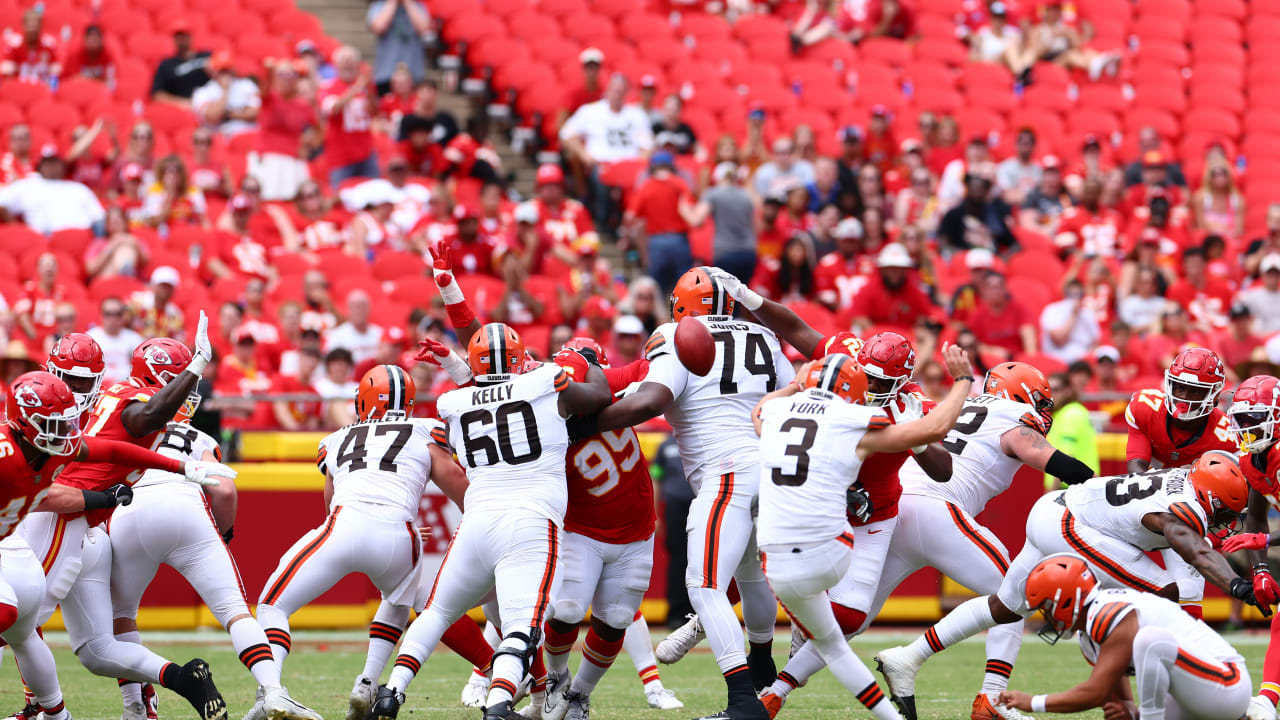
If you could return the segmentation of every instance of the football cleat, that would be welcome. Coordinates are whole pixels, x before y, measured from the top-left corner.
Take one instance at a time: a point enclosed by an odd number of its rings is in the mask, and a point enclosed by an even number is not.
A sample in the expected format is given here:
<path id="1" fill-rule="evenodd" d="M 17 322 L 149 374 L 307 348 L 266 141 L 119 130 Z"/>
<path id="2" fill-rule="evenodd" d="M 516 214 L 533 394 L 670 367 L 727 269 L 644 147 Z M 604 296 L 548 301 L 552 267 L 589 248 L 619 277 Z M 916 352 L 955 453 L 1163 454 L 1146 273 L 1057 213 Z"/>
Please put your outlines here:
<path id="1" fill-rule="evenodd" d="M 519 720 L 523 717 L 513 709 L 512 703 L 507 700 L 484 709 L 482 720 Z"/>
<path id="2" fill-rule="evenodd" d="M 547 672 L 546 687 L 543 702 L 541 716 L 543 720 L 563 720 L 568 710 L 567 698 L 571 694 L 570 689 L 571 679 L 567 672 L 562 674 Z"/>
<path id="3" fill-rule="evenodd" d="M 770 689 L 766 689 L 759 696 L 761 703 L 763 704 L 771 719 L 775 718 L 782 708 L 785 703 L 785 697 L 776 694 Z"/>
<path id="4" fill-rule="evenodd" d="M 256 698 L 254 703 L 241 720 L 265 720 L 266 717 L 263 702 L 263 695 L 264 691 L 262 686 L 258 686 L 256 694 Z"/>
<path id="5" fill-rule="evenodd" d="M 1265 697 L 1260 695 L 1252 698 L 1248 706 L 1245 716 L 1246 720 L 1276 720 L 1277 716 L 1277 711 L 1275 706 Z"/>
<path id="6" fill-rule="evenodd" d="M 33 720 L 42 714 L 40 707 L 33 702 L 28 702 L 23 709 L 6 718 L 6 720 Z"/>
<path id="7" fill-rule="evenodd" d="M 385 685 L 379 685 L 376 695 L 367 715 L 367 720 L 395 720 L 400 709 L 406 699 L 405 695 L 390 688 Z"/>
<path id="8" fill-rule="evenodd" d="M 590 705 L 589 700 L 589 696 L 581 693 L 574 692 L 570 692 L 567 697 L 567 711 L 565 717 L 566 720 L 589 720 L 589 711 Z"/>
<path id="9" fill-rule="evenodd" d="M 658 683 L 652 683 L 645 687 L 645 697 L 648 704 L 651 708 L 664 710 L 679 709 L 684 707 L 684 703 L 680 701 L 672 690 L 665 687 Z"/>
<path id="10" fill-rule="evenodd" d="M 754 688 L 757 693 L 770 686 L 777 678 L 777 669 L 771 654 L 771 644 L 758 646 L 752 645 L 747 658 L 748 666 Z"/>
<path id="11" fill-rule="evenodd" d="M 750 703 L 744 702 L 738 702 L 730 703 L 726 709 L 696 720 L 769 720 L 768 710 L 752 695 Z"/>
<path id="12" fill-rule="evenodd" d="M 149 720 L 158 720 L 159 698 L 152 683 L 143 683 L 141 690 L 143 704 L 146 706 L 146 715 Z"/>
<path id="13" fill-rule="evenodd" d="M 665 664 L 671 664 L 679 661 L 695 646 L 706 637 L 697 614 L 689 614 L 687 622 L 672 632 L 658 644 L 655 650 L 655 656 L 658 661 Z"/>
<path id="14" fill-rule="evenodd" d="M 200 720 L 226 720 L 227 714 L 226 703 L 213 681 L 211 670 L 206 662 L 196 657 L 181 667 L 178 681 L 174 689 L 190 703 L 196 711 Z"/>
<path id="15" fill-rule="evenodd" d="M 70 712 L 64 707 L 59 713 L 51 714 L 41 711 L 35 716 L 35 720 L 73 720 Z"/>
<path id="16" fill-rule="evenodd" d="M 883 676 L 890 691 L 890 697 L 906 720 L 917 720 L 914 695 L 915 678 L 921 664 L 912 659 L 909 647 L 895 647 L 880 652 L 874 659 L 880 672 Z"/>
<path id="17" fill-rule="evenodd" d="M 364 720 L 375 698 L 375 688 L 372 680 L 364 675 L 358 677 L 350 694 L 346 720 Z"/>
<path id="18" fill-rule="evenodd" d="M 543 716 L 543 708 L 541 699 L 536 699 L 517 713 L 518 716 L 527 720 L 542 720 Z M 487 700 L 487 695 L 485 699 Z"/>
<path id="19" fill-rule="evenodd" d="M 791 629 L 791 642 L 788 659 L 792 659 L 808 640 L 804 633 L 800 630 L 798 625 L 792 624 Z"/>
<path id="20" fill-rule="evenodd" d="M 264 689 L 262 697 L 263 707 L 267 720 L 322 720 L 321 716 L 316 712 L 292 699 L 284 687 L 276 686 Z"/>
<path id="21" fill-rule="evenodd" d="M 486 700 L 489 688 L 489 681 L 485 675 L 472 672 L 461 693 L 461 702 L 464 707 L 482 708 Z"/>
<path id="22" fill-rule="evenodd" d="M 992 697 L 985 693 L 979 693 L 973 703 L 971 713 L 971 720 L 1034 720 L 1032 716 L 1026 715 L 1014 708 L 997 705 Z"/>
<path id="23" fill-rule="evenodd" d="M 123 705 L 121 720 L 147 720 L 146 708 L 143 702 L 139 701 Z"/>

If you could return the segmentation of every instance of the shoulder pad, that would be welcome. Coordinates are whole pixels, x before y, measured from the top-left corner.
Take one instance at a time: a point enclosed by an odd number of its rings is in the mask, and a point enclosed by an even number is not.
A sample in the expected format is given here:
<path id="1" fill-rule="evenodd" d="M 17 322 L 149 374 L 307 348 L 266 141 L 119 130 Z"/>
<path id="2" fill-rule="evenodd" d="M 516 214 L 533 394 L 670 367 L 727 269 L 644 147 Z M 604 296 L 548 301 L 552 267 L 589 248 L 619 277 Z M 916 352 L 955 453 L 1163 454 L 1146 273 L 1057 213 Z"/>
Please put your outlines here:
<path id="1" fill-rule="evenodd" d="M 316 462 L 318 469 L 322 475 L 326 473 L 325 463 L 327 458 L 327 446 L 323 441 L 319 444 Z"/>
<path id="2" fill-rule="evenodd" d="M 1106 638 L 1121 620 L 1134 609 L 1133 604 L 1120 600 L 1107 601 L 1103 598 L 1096 601 L 1104 604 L 1095 612 L 1091 612 L 1086 627 L 1087 636 L 1095 643 L 1101 645 Z"/>
<path id="3" fill-rule="evenodd" d="M 645 355 L 645 359 L 652 361 L 659 357 L 670 353 L 673 347 L 672 343 L 667 339 L 667 333 L 663 331 L 671 324 L 664 324 L 656 329 L 651 335 L 644 348 Z"/>

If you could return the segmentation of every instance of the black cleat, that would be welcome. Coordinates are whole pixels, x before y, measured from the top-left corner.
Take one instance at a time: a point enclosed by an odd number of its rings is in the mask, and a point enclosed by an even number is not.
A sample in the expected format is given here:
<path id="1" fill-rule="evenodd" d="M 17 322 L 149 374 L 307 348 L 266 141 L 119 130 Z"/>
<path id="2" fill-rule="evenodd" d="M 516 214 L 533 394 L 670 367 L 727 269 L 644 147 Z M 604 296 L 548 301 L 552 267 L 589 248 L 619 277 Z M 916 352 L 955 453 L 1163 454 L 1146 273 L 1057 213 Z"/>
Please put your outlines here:
<path id="1" fill-rule="evenodd" d="M 771 644 L 757 645 L 753 644 L 747 658 L 748 667 L 754 688 L 757 693 L 773 684 L 777 677 L 776 665 L 771 654 Z"/>
<path id="2" fill-rule="evenodd" d="M 191 660 L 181 667 L 178 681 L 174 690 L 191 704 L 196 711 L 200 720 L 227 720 L 227 708 L 224 700 L 213 681 L 211 670 L 204 660 L 197 658 Z"/>
<path id="3" fill-rule="evenodd" d="M 484 708 L 483 713 L 482 720 L 523 720 L 522 716 L 514 710 L 512 702 L 505 701 L 488 707 Z"/>
<path id="4" fill-rule="evenodd" d="M 724 710 L 695 720 L 771 720 L 767 710 L 757 698 L 751 696 L 734 699 Z"/>
<path id="5" fill-rule="evenodd" d="M 375 698 L 366 716 L 367 720 L 395 720 L 399 710 L 406 700 L 405 695 L 390 688 L 385 685 L 379 685 Z"/>

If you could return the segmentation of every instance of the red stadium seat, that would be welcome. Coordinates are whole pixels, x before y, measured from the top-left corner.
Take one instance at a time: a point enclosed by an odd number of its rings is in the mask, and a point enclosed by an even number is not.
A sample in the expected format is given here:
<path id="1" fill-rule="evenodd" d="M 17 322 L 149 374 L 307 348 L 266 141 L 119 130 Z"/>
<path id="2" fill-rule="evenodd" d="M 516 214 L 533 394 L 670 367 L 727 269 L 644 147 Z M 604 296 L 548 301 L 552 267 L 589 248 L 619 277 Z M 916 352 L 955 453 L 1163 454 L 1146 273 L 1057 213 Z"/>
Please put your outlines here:
<path id="1" fill-rule="evenodd" d="M 1181 87 L 1171 87 L 1167 85 L 1142 85 L 1134 88 L 1133 108 L 1145 108 L 1161 110 L 1181 114 L 1186 108 L 1186 97 Z"/>
<path id="2" fill-rule="evenodd" d="M 561 31 L 560 23 L 553 17 L 531 10 L 527 10 L 505 17 L 510 36 L 530 41 L 558 36 Z"/>
<path id="3" fill-rule="evenodd" d="M 1023 96 L 1023 103 L 1026 108 L 1041 108 L 1059 112 L 1065 111 L 1072 106 L 1072 102 L 1065 88 L 1051 85 L 1047 86 L 1035 84 L 1025 90 Z"/>
<path id="4" fill-rule="evenodd" d="M 1192 57 L 1194 63 L 1212 62 L 1232 65 L 1245 66 L 1248 59 L 1245 51 L 1239 43 L 1215 42 L 1209 38 L 1205 38 L 1193 46 Z M 1280 46 L 1272 43 L 1253 47 L 1249 50 L 1255 61 L 1262 57 L 1268 51 L 1275 53 L 1280 52 Z"/>
<path id="5" fill-rule="evenodd" d="M 1117 86 L 1111 85 L 1089 84 L 1079 88 L 1077 99 L 1077 103 L 1080 108 L 1090 108 L 1117 113 L 1125 111 L 1129 105 L 1122 90 Z"/>
<path id="6" fill-rule="evenodd" d="M 6 102 L 25 107 L 50 97 L 50 92 L 47 86 L 40 84 L 22 82 L 15 80 L 7 80 L 0 83 L 0 97 L 4 98 Z"/>
<path id="7" fill-rule="evenodd" d="M 740 63 L 748 62 L 747 54 L 745 48 L 734 39 L 707 37 L 699 39 L 694 43 L 691 51 L 693 56 L 698 59 L 712 61 L 719 65 L 735 66 Z"/>
<path id="8" fill-rule="evenodd" d="M 81 77 L 70 77 L 60 83 L 57 97 L 60 100 L 80 108 L 90 108 L 110 101 L 110 93 L 105 83 L 99 81 Z"/>
<path id="9" fill-rule="evenodd" d="M 968 58 L 968 51 L 965 45 L 954 38 L 926 42 L 922 42 L 915 45 L 915 57 L 919 60 L 927 60 L 942 63 L 953 67 L 965 65 Z"/>
<path id="10" fill-rule="evenodd" d="M 1053 294 L 1045 280 L 1045 275 L 1032 276 L 1012 275 L 1006 281 L 1008 290 L 1016 302 L 1033 317 L 1037 318 L 1043 309 L 1053 298 Z"/>
<path id="11" fill-rule="evenodd" d="M 1170 112 L 1154 108 L 1147 108 L 1135 107 L 1123 116 L 1126 132 L 1136 132 L 1143 127 L 1150 126 L 1155 128 L 1161 137 L 1169 138 L 1177 136 L 1181 130 L 1181 125 L 1178 119 Z"/>
<path id="12" fill-rule="evenodd" d="M 639 45 L 651 38 L 673 39 L 672 26 L 666 17 L 655 13 L 643 12 L 637 12 L 626 15 L 618 21 L 617 26 L 621 34 Z"/>
<path id="13" fill-rule="evenodd" d="M 1108 111 L 1099 109 L 1080 108 L 1073 112 L 1068 114 L 1068 130 L 1073 134 L 1092 134 L 1105 137 L 1120 131 L 1121 125 L 1116 115 Z"/>
<path id="14" fill-rule="evenodd" d="M 1199 132 L 1216 133 L 1229 137 L 1237 137 L 1240 132 L 1240 124 L 1237 116 L 1233 113 L 1213 107 L 1199 107 L 1188 112 L 1183 118 L 1183 128 L 1185 132 Z"/>
<path id="15" fill-rule="evenodd" d="M 121 298 L 128 298 L 135 293 L 145 291 L 147 286 L 137 279 L 123 276 L 112 276 L 93 280 L 88 284 L 89 296 L 96 304 L 110 297 Z"/>
<path id="16" fill-rule="evenodd" d="M 106 35 L 122 36 L 152 29 L 152 18 L 150 14 L 141 10 L 119 6 L 115 7 L 104 7 L 99 14 L 97 21 Z"/>
<path id="17" fill-rule="evenodd" d="M 1147 39 L 1140 44 L 1137 56 L 1142 62 L 1164 63 L 1177 67 L 1187 66 L 1190 62 L 1190 53 L 1185 44 L 1177 41 L 1154 39 Z"/>
<path id="18" fill-rule="evenodd" d="M 1013 81 L 1012 73 L 1004 66 L 992 63 L 970 63 L 961 68 L 958 84 L 963 89 L 971 93 L 977 90 L 989 88 L 994 91 L 1003 91 L 1011 93 Z"/>
<path id="19" fill-rule="evenodd" d="M 496 17 L 508 18 L 533 8 L 533 3 L 529 0 L 486 0 L 485 4 L 487 12 Z"/>
<path id="20" fill-rule="evenodd" d="M 891 66 L 899 67 L 905 64 L 910 58 L 911 50 L 904 41 L 885 37 L 876 37 L 863 41 L 859 46 L 859 54 L 862 59 L 882 62 Z"/>
<path id="21" fill-rule="evenodd" d="M 1238 66 L 1219 63 L 1205 62 L 1196 65 L 1191 68 L 1190 84 L 1193 88 L 1198 85 L 1214 85 L 1238 88 L 1244 87 L 1244 68 Z"/>
<path id="22" fill-rule="evenodd" d="M 1280 134 L 1280 114 L 1270 110 L 1264 110 L 1255 108 L 1246 113 L 1243 118 L 1242 125 L 1244 133 L 1267 133 Z"/>
<path id="23" fill-rule="evenodd" d="M 1202 2 L 1197 4 L 1196 9 L 1198 16 L 1208 16 L 1217 15 L 1227 17 L 1237 21 L 1243 21 L 1249 13 L 1251 7 L 1243 0 L 1215 0 L 1211 3 Z M 1250 19 L 1250 23 L 1258 17 L 1256 9 L 1254 15 Z M 1258 3 L 1254 3 L 1255 8 Z"/>
<path id="24" fill-rule="evenodd" d="M 1163 17 L 1182 22 L 1189 20 L 1192 10 L 1192 3 L 1188 0 L 1139 0 L 1136 4 L 1136 12 L 1140 22 L 1146 21 L 1147 17 L 1152 16 Z"/>
<path id="25" fill-rule="evenodd" d="M 52 233 L 49 240 L 49 249 L 66 254 L 74 257 L 82 257 L 86 249 L 93 240 L 93 234 L 87 230 L 70 229 Z"/>
<path id="26" fill-rule="evenodd" d="M 1043 88 L 1052 86 L 1064 89 L 1072 83 L 1070 75 L 1064 68 L 1049 62 L 1038 62 L 1031 69 L 1032 87 L 1038 87 Z"/>
<path id="27" fill-rule="evenodd" d="M 942 114 L 951 114 L 965 106 L 965 98 L 958 92 L 949 88 L 933 87 L 927 85 L 915 87 L 911 103 L 920 110 L 927 110 Z"/>
<path id="28" fill-rule="evenodd" d="M 413 276 L 423 276 L 426 266 L 421 255 L 407 252 L 391 251 L 382 251 L 375 258 L 371 268 L 374 278 L 380 281 L 390 281 Z"/>
<path id="29" fill-rule="evenodd" d="M 737 18 L 732 27 L 733 34 L 746 42 L 758 37 L 770 37 L 785 36 L 788 31 L 786 22 L 779 18 L 768 14 L 747 14 Z"/>
<path id="30" fill-rule="evenodd" d="M 563 17 L 578 13 L 582 13 L 587 11 L 588 3 L 584 0 L 541 0 L 538 4 L 538 9 L 542 12 L 557 18 Z"/>
<path id="31" fill-rule="evenodd" d="M 834 70 L 839 71 L 853 66 L 857 61 L 857 55 L 852 45 L 836 38 L 829 38 L 804 50 L 803 55 L 806 59 L 825 63 L 831 66 Z"/>
<path id="32" fill-rule="evenodd" d="M 691 13 L 681 15 L 675 31 L 679 36 L 690 37 L 700 40 L 712 38 L 721 39 L 730 39 L 732 35 L 729 23 L 718 15 Z"/>
<path id="33" fill-rule="evenodd" d="M 438 293 L 434 281 L 424 275 L 403 275 L 393 279 L 390 296 L 392 300 L 412 305 L 425 305 L 425 299 L 433 297 L 432 293 Z"/>
<path id="34" fill-rule="evenodd" d="M 785 35 L 775 37 L 762 37 L 754 38 L 748 42 L 748 56 L 755 61 L 783 64 L 791 58 L 790 45 Z"/>
<path id="35" fill-rule="evenodd" d="M 1243 33 L 1240 23 L 1236 20 L 1228 17 L 1217 15 L 1201 15 L 1196 17 L 1189 27 L 1189 38 L 1193 48 L 1202 42 L 1241 44 L 1243 38 Z"/>
<path id="36" fill-rule="evenodd" d="M 1239 115 L 1246 109 L 1246 101 L 1243 93 L 1238 87 L 1221 83 L 1198 83 L 1191 86 L 1189 93 L 1189 106 L 1193 108 L 1207 107 L 1226 111 Z"/>

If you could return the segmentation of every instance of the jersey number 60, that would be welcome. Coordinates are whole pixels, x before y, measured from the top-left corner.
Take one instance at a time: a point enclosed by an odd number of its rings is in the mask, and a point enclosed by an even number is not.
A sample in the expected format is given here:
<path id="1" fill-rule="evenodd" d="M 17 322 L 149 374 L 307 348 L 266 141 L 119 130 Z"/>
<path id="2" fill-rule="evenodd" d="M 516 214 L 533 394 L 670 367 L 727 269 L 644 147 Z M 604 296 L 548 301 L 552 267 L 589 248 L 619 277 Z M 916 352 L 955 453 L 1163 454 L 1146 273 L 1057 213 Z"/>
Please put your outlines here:
<path id="1" fill-rule="evenodd" d="M 460 420 L 468 467 L 497 465 L 500 460 L 512 465 L 520 465 L 535 461 L 540 457 L 542 449 L 534 411 L 530 402 L 518 401 L 501 405 L 493 412 L 483 408 L 469 411 L 461 415 Z M 513 417 L 520 417 L 525 437 L 526 452 L 518 454 L 512 443 L 512 432 L 511 421 Z M 488 428 L 496 425 L 497 447 Z M 477 462 L 476 456 L 483 452 L 483 462 Z M 473 435 L 473 427 L 479 425 L 479 432 Z"/>

